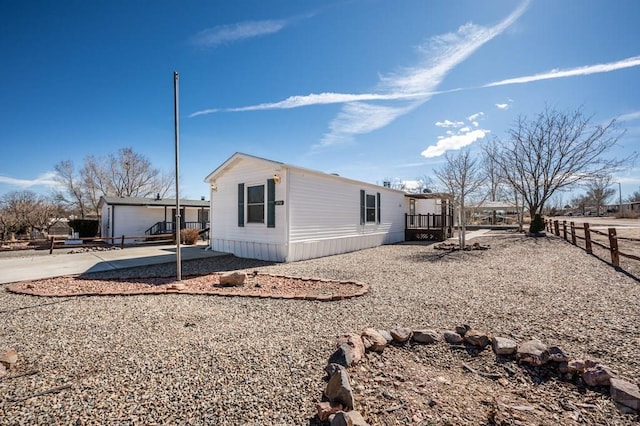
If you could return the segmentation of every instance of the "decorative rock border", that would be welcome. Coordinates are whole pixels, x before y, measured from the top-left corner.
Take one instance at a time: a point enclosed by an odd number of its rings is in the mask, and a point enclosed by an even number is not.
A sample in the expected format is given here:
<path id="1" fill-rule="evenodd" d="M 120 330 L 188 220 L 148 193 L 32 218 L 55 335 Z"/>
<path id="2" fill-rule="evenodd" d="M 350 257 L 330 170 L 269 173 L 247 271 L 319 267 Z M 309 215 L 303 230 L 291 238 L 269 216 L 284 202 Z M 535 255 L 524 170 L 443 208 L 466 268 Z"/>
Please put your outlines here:
<path id="1" fill-rule="evenodd" d="M 550 363 L 557 363 L 557 371 L 562 374 L 581 376 L 585 384 L 591 387 L 602 386 L 609 387 L 611 398 L 624 414 L 640 413 L 640 386 L 617 376 L 617 373 L 598 361 L 587 359 L 583 360 L 570 358 L 559 346 L 548 347 L 540 340 L 530 340 L 519 343 L 511 339 L 491 335 L 481 330 L 473 329 L 467 325 L 461 325 L 452 330 L 446 330 L 440 333 L 432 329 L 412 329 L 400 327 L 389 330 L 366 328 L 360 333 L 346 333 L 336 337 L 336 351 L 330 356 L 325 370 L 329 379 L 321 402 L 316 405 L 317 417 L 324 422 L 329 422 L 331 426 L 342 425 L 365 426 L 369 425 L 355 408 L 355 402 L 347 369 L 359 363 L 365 356 L 365 352 L 383 352 L 387 345 L 428 344 L 433 344 L 443 341 L 451 345 L 463 344 L 481 350 L 490 345 L 496 356 L 515 357 L 519 363 L 537 367 Z M 463 368 L 479 375 L 493 379 L 504 380 L 501 374 L 488 373 L 477 370 L 463 363 Z"/>
<path id="2" fill-rule="evenodd" d="M 14 293 L 48 297 L 95 296 L 126 296 L 156 294 L 178 294 L 211 295 L 231 297 L 243 297 L 281 299 L 319 301 L 325 302 L 343 300 L 365 295 L 370 289 L 369 283 L 347 280 L 331 280 L 322 278 L 298 277 L 255 272 L 251 274 L 240 272 L 215 273 L 204 276 L 185 277 L 181 282 L 168 281 L 173 277 L 132 278 L 133 284 L 138 287 L 127 289 L 117 289 L 118 284 L 104 285 L 105 282 L 114 281 L 120 284 L 127 284 L 126 280 L 86 280 L 102 284 L 91 291 L 87 291 L 48 293 L 38 290 L 37 283 L 59 280 L 83 280 L 78 276 L 69 276 L 47 279 L 19 282 L 10 284 L 6 287 L 7 291 Z M 310 281 L 338 285 L 351 286 L 353 290 L 339 294 L 322 295 L 304 294 L 304 291 L 279 291 L 257 290 L 244 286 L 250 279 L 254 279 L 261 277 L 273 278 L 275 280 Z M 211 282 L 194 284 L 194 280 L 201 280 L 211 278 Z M 157 280 L 168 280 L 160 285 Z"/>

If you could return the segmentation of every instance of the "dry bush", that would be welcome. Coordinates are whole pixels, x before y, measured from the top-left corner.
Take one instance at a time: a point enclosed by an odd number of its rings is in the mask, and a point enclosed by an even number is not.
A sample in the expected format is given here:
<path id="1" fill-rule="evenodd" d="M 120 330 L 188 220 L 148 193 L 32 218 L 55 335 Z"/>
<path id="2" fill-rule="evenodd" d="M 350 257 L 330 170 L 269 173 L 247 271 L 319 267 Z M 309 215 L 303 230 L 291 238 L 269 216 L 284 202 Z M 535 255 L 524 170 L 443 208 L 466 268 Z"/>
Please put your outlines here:
<path id="1" fill-rule="evenodd" d="M 618 211 L 615 215 L 616 218 L 620 218 L 637 219 L 640 217 L 640 212 L 624 210 L 625 211 L 619 212 Z"/>
<path id="2" fill-rule="evenodd" d="M 199 237 L 199 230 L 197 229 L 182 229 L 181 231 L 180 229 L 180 234 L 182 243 L 189 245 L 193 245 L 194 244 L 198 241 Z"/>

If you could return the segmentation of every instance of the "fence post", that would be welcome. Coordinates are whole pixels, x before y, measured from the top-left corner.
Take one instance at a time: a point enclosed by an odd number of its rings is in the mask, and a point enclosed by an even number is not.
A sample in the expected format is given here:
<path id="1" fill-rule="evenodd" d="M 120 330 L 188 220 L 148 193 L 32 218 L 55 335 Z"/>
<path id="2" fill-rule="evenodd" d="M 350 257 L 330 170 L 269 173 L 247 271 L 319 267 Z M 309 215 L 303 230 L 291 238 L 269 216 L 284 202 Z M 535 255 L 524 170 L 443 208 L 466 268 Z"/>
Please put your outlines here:
<path id="1" fill-rule="evenodd" d="M 559 228 L 559 222 L 560 221 L 556 220 L 554 222 L 554 227 L 555 235 L 558 236 L 560 235 Z"/>
<path id="2" fill-rule="evenodd" d="M 123 235 L 122 234 L 120 248 L 123 249 L 124 247 L 125 236 Z"/>
<path id="3" fill-rule="evenodd" d="M 611 256 L 612 265 L 618 270 L 620 269 L 619 262 L 619 254 L 617 236 L 615 228 L 608 228 Z"/>
<path id="4" fill-rule="evenodd" d="M 570 223 L 570 229 L 572 244 L 575 245 L 576 245 L 576 239 L 575 228 L 575 224 L 572 220 Z"/>
<path id="5" fill-rule="evenodd" d="M 55 236 L 52 236 L 51 238 L 49 254 L 52 254 L 53 252 L 55 241 Z"/>
<path id="6" fill-rule="evenodd" d="M 563 237 L 565 241 L 568 241 L 567 234 L 567 224 L 566 220 L 563 220 L 562 225 L 563 223 Z"/>
<path id="7" fill-rule="evenodd" d="M 588 254 L 592 254 L 592 248 L 590 232 L 589 223 L 584 223 L 583 226 L 584 226 L 585 242 L 585 249 Z"/>

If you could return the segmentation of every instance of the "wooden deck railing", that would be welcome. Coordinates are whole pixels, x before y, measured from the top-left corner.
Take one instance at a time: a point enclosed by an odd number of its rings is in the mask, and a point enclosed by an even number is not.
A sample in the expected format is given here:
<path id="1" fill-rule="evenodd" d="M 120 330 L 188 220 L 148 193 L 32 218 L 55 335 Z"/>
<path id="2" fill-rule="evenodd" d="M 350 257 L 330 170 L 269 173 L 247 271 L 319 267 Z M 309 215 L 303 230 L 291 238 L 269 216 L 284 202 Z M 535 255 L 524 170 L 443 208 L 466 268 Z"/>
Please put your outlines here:
<path id="1" fill-rule="evenodd" d="M 635 261 L 640 261 L 640 256 L 621 251 L 619 241 L 636 242 L 640 242 L 639 238 L 624 237 L 617 235 L 617 231 L 615 227 L 608 227 L 606 233 L 592 228 L 589 223 L 583 223 L 583 226 L 577 226 L 574 221 L 566 222 L 568 221 L 548 220 L 544 222 L 547 231 L 579 247 L 578 241 L 584 241 L 584 249 L 587 253 L 593 254 L 593 246 L 601 248 L 609 252 L 612 266 L 621 271 L 620 260 L 621 257 Z M 598 240 L 594 235 L 605 237 Z M 583 231 L 581 236 L 578 231 Z"/>

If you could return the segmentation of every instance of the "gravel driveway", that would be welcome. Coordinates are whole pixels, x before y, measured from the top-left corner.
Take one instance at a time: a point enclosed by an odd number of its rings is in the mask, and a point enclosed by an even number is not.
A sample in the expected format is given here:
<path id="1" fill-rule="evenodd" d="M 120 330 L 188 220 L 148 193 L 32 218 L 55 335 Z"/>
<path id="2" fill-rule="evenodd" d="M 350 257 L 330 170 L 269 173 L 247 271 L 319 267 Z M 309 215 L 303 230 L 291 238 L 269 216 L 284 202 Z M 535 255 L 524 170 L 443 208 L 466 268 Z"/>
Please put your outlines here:
<path id="1" fill-rule="evenodd" d="M 491 245 L 489 250 L 444 254 L 428 246 L 399 244 L 290 264 L 270 264 L 227 257 L 184 262 L 183 275 L 244 268 L 280 274 L 364 281 L 372 285 L 369 295 L 339 302 L 326 302 L 185 295 L 47 298 L 10 294 L 0 287 L 0 350 L 13 347 L 21 354 L 20 370 L 37 369 L 40 373 L 0 382 L 0 424 L 314 424 L 314 407 L 324 388 L 323 371 L 338 334 L 367 327 L 390 328 L 398 325 L 417 328 L 449 329 L 463 322 L 519 341 L 533 337 L 560 346 L 574 356 L 598 357 L 621 374 L 640 381 L 640 283 L 557 238 L 527 238 L 520 235 L 496 232 L 473 241 Z M 131 275 L 172 274 L 173 264 L 125 271 Z M 62 391 L 15 402 L 35 393 L 67 384 L 71 387 Z"/>

